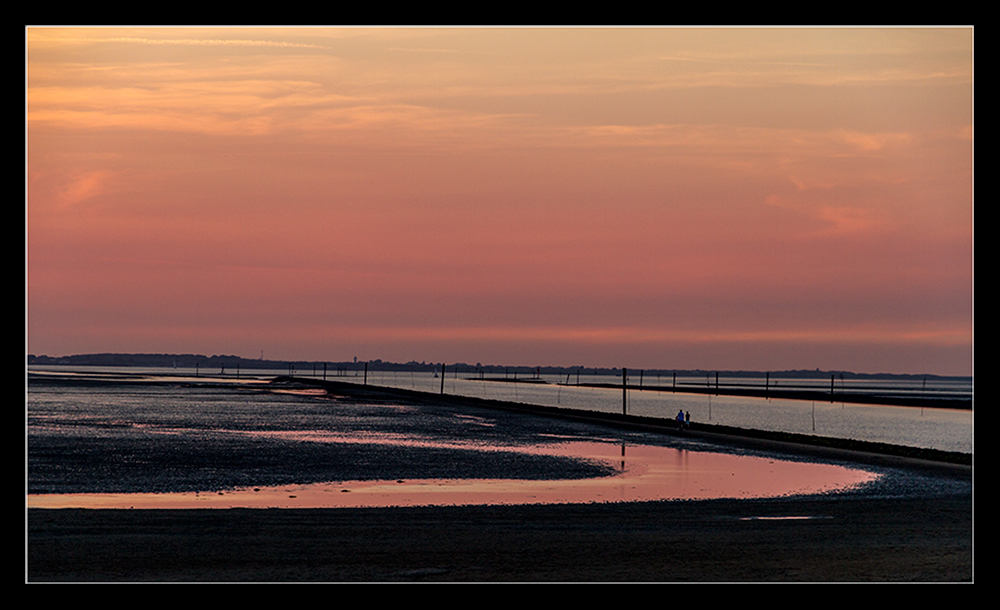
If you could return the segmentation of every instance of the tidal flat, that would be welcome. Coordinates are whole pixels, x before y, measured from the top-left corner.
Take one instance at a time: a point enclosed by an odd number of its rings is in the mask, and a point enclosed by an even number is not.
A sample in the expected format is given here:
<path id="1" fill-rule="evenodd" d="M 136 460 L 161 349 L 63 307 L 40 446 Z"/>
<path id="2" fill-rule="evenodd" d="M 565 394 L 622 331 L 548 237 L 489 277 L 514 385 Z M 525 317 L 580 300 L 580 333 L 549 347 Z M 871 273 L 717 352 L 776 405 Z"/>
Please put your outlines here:
<path id="1" fill-rule="evenodd" d="M 314 388 L 221 386 L 203 381 L 197 384 L 39 384 L 29 405 L 29 492 L 26 511 L 28 581 L 661 581 L 972 581 L 972 480 L 970 467 L 847 452 L 840 453 L 734 438 L 709 440 L 677 431 L 653 431 L 461 404 L 337 393 L 317 394 Z M 534 492 L 566 483 L 613 482 L 600 497 L 376 503 L 246 508 L 230 500 L 241 485 L 252 498 L 268 480 L 286 496 L 325 480 L 329 496 L 358 498 L 365 486 L 401 486 L 433 478 L 451 482 L 508 481 Z M 66 508 L 38 508 L 33 499 L 87 494 L 142 494 L 162 499 L 185 494 L 224 502 L 215 508 Z M 630 493 L 630 482 L 650 474 L 646 450 L 671 452 L 674 477 L 696 482 L 689 496 L 651 499 Z M 778 482 L 774 463 L 864 474 L 856 481 L 751 494 L 754 484 Z M 707 497 L 693 472 L 704 472 L 706 456 L 758 461 L 760 476 L 729 472 L 734 491 Z M 601 446 L 604 456 L 578 455 L 552 447 Z"/>

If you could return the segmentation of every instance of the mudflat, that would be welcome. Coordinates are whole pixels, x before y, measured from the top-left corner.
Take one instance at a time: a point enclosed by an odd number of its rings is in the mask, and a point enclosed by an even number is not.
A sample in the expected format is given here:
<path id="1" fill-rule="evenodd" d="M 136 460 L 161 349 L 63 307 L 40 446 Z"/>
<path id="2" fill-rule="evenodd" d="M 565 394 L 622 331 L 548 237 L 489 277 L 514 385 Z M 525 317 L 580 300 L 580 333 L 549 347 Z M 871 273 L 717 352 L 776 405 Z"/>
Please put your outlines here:
<path id="1" fill-rule="evenodd" d="M 670 441 L 684 447 L 684 438 L 738 451 L 864 465 L 884 475 L 876 483 L 841 492 L 760 499 L 385 508 L 52 509 L 26 508 L 26 582 L 785 582 L 970 582 L 974 581 L 973 494 L 971 456 L 963 463 L 918 459 L 903 453 L 866 452 L 855 447 L 817 447 L 789 442 L 803 439 L 749 437 L 693 427 Z M 583 439 L 597 433 L 588 426 L 602 426 L 600 436 L 610 436 L 609 422 L 545 420 L 497 408 L 488 421 L 499 425 L 458 430 L 455 434 L 495 434 L 506 442 L 560 431 Z M 400 453 L 383 448 L 373 463 L 380 469 L 376 478 L 394 480 L 413 471 L 455 476 L 453 453 Z M 475 477 L 516 470 L 542 479 L 596 475 L 573 461 L 499 461 L 493 453 L 464 465 Z M 236 452 L 233 473 L 247 469 L 246 459 L 260 460 L 274 453 L 286 467 L 289 456 L 298 456 L 297 470 L 342 456 L 318 445 L 304 454 L 297 444 L 278 452 L 269 445 L 253 446 L 253 451 Z M 407 423 L 444 434 L 430 412 L 406 417 Z M 216 467 L 233 445 L 202 442 L 200 455 L 218 445 L 228 450 L 207 454 Z M 143 445 L 156 473 L 167 458 Z M 64 466 L 66 452 L 54 451 Z M 614 434 L 634 440 L 629 431 Z M 122 479 L 145 481 L 141 475 Z M 349 412 L 350 402 L 337 405 Z"/>
<path id="2" fill-rule="evenodd" d="M 118 510 L 27 510 L 27 581 L 383 582 L 388 581 L 492 582 L 768 582 L 793 581 L 852 582 L 971 582 L 973 578 L 972 494 L 951 494 L 924 498 L 840 497 L 807 497 L 761 500 L 726 500 L 560 505 L 332 509 Z"/>

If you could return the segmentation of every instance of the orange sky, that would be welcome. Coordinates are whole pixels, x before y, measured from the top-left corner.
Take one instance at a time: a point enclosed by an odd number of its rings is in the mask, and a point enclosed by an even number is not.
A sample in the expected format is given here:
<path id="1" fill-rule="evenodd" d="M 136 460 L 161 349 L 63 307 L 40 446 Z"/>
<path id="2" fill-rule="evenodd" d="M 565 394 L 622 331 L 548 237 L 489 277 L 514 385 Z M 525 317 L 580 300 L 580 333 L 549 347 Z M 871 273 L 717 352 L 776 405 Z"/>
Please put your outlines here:
<path id="1" fill-rule="evenodd" d="M 970 28 L 672 29 L 428 29 L 143 29 L 27 28 L 26 33 L 26 234 L 27 350 L 51 356 L 95 352 L 181 352 L 289 359 L 435 361 L 504 364 L 772 370 L 812 368 L 971 375 L 973 334 L 973 33 Z"/>

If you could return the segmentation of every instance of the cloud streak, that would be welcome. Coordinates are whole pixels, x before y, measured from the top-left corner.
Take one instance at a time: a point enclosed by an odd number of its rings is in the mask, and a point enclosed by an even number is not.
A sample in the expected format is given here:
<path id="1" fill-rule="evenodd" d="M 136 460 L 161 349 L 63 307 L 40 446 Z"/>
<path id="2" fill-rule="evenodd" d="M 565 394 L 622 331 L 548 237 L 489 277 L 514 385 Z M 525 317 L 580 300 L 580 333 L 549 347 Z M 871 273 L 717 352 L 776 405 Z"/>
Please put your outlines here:
<path id="1" fill-rule="evenodd" d="M 343 353 L 361 358 L 570 363 L 653 367 L 834 368 L 890 372 L 969 372 L 971 359 L 960 358 L 963 330 L 972 353 L 972 42 L 967 31 L 926 29 L 516 29 L 55 29 L 29 30 L 26 98 L 30 281 L 29 338 L 33 351 L 54 355 L 83 351 L 288 352 L 287 357 L 338 360 Z"/>

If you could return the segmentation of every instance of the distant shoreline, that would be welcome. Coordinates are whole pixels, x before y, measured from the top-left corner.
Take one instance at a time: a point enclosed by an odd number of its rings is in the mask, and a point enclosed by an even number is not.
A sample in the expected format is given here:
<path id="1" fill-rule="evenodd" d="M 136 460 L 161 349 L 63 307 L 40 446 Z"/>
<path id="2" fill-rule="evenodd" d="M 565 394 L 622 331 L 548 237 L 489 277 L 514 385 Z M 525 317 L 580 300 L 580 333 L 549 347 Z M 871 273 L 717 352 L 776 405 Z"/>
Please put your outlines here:
<path id="1" fill-rule="evenodd" d="M 448 373 L 466 374 L 475 373 L 486 375 L 621 375 L 623 369 L 616 367 L 497 365 L 460 363 L 418 362 L 397 363 L 379 360 L 359 361 L 322 361 L 253 359 L 232 355 L 99 353 L 61 356 L 27 354 L 27 364 L 39 366 L 113 366 L 131 367 L 232 368 L 306 371 L 316 367 L 322 371 L 324 366 L 331 372 L 362 372 L 367 367 L 370 372 L 379 371 L 436 372 L 445 366 Z M 630 378 L 641 372 L 650 378 L 675 374 L 682 377 L 704 377 L 717 374 L 727 378 L 747 378 L 764 380 L 767 374 L 774 378 L 828 380 L 833 376 L 838 380 L 918 380 L 929 379 L 937 380 L 972 381 L 972 376 L 952 375 L 886 373 L 859 373 L 847 371 L 797 370 L 769 371 L 681 369 L 636 369 L 628 368 Z"/>

